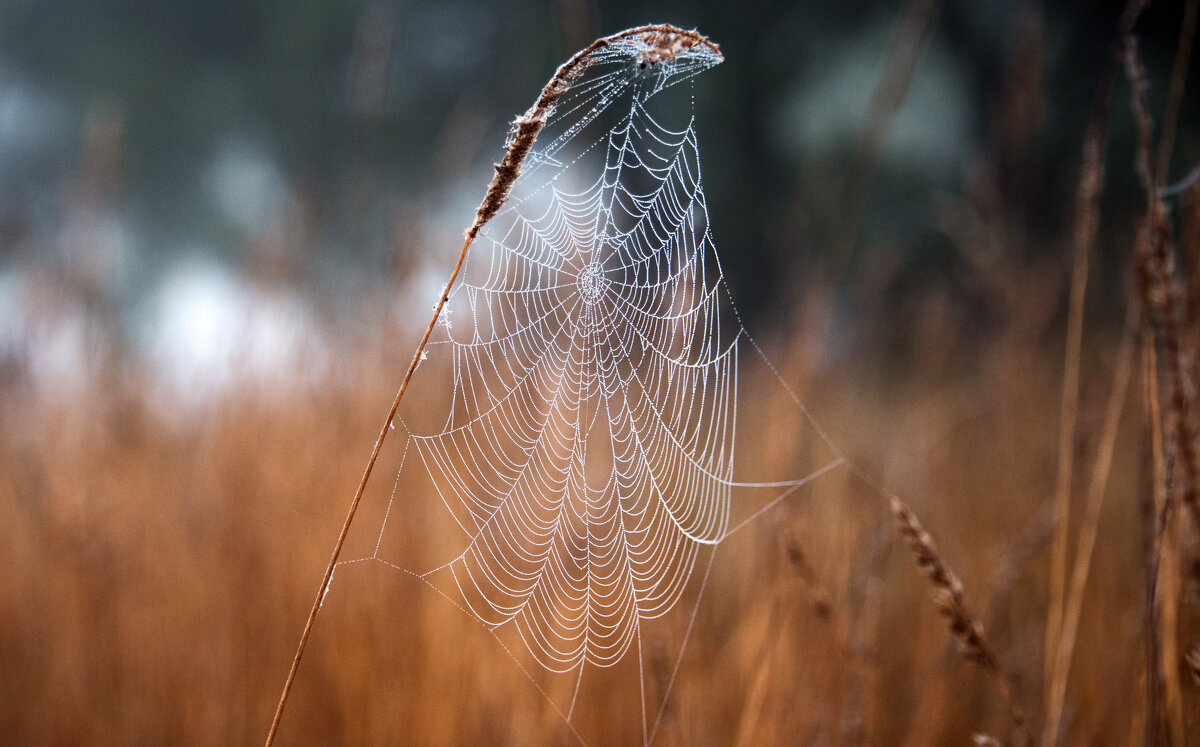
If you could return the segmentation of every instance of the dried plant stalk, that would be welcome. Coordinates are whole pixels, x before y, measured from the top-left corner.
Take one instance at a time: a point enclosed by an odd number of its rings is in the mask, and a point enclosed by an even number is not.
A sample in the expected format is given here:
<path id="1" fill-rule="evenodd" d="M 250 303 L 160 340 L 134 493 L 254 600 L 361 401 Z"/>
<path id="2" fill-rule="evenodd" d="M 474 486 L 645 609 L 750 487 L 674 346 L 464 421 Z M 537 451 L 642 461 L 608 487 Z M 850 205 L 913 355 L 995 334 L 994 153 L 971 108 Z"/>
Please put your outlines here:
<path id="1" fill-rule="evenodd" d="M 697 32 L 661 24 L 637 27 L 598 39 L 563 63 L 545 86 L 532 107 L 514 121 L 505 154 L 492 179 L 471 226 L 467 230 L 462 249 L 404 377 L 378 437 L 349 509 L 307 620 L 275 713 L 266 741 L 268 747 L 273 743 L 301 659 L 342 548 L 380 451 L 414 372 L 466 258 L 469 248 L 481 229 L 503 206 L 519 174 L 521 166 L 546 122 L 554 103 L 588 66 L 590 55 L 597 50 L 624 39 L 639 36 L 648 48 L 644 53 L 652 63 L 672 59 L 680 52 L 698 45 L 706 45 L 719 56 L 719 47 Z"/>
<path id="2" fill-rule="evenodd" d="M 933 588 L 935 604 L 942 615 L 947 618 L 951 632 L 965 658 L 981 667 L 991 675 L 1008 707 L 1011 718 L 1023 744 L 1031 744 L 1032 738 L 1024 713 L 1000 667 L 996 656 L 985 637 L 982 625 L 970 611 L 965 603 L 962 583 L 942 559 L 932 536 L 926 531 L 910 508 L 893 495 L 889 503 L 899 533 L 913 552 L 918 566 L 926 575 Z"/>
<path id="3" fill-rule="evenodd" d="M 1169 244 L 1170 229 L 1166 208 L 1158 191 L 1151 151 L 1153 127 L 1146 98 L 1147 83 L 1135 36 L 1126 36 L 1125 67 L 1131 86 L 1131 101 L 1137 132 L 1136 167 L 1148 200 L 1138 246 L 1139 287 L 1151 318 L 1157 321 L 1158 339 L 1163 351 L 1163 381 L 1170 404 L 1167 422 L 1167 441 L 1176 448 L 1181 466 L 1178 491 L 1196 526 L 1200 529 L 1200 461 L 1195 420 L 1195 389 L 1179 326 L 1180 316 L 1177 299 L 1172 287 L 1174 265 Z"/>
<path id="4" fill-rule="evenodd" d="M 1067 574 L 1067 557 L 1078 407 L 1083 321 L 1090 251 L 1098 223 L 1099 198 L 1105 170 L 1104 149 L 1108 102 L 1112 79 L 1111 74 L 1103 85 L 1098 106 L 1084 137 L 1081 173 L 1076 198 L 1076 222 L 1073 246 L 1073 254 L 1059 428 L 1058 461 L 1052 513 L 1052 535 L 1049 597 L 1045 645 L 1044 681 L 1046 685 L 1048 714 L 1054 713 L 1049 694 L 1057 677 L 1056 654 L 1062 633 Z M 1043 732 L 1043 742 L 1052 745 L 1051 732 Z M 1052 716 L 1047 719 L 1047 729 L 1058 720 Z"/>
<path id="5" fill-rule="evenodd" d="M 1059 691 L 1065 692 L 1066 666 L 1062 649 L 1067 601 L 1068 548 L 1076 424 L 1078 413 L 1079 382 L 1084 308 L 1090 250 L 1098 226 L 1100 193 L 1104 182 L 1106 167 L 1104 152 L 1107 130 L 1109 104 L 1119 65 L 1121 50 L 1144 6 L 1141 0 L 1129 0 L 1119 20 L 1091 117 L 1083 139 L 1081 171 L 1076 193 L 1071 284 L 1070 288 L 1058 449 L 1058 463 L 1052 513 L 1052 536 L 1047 617 L 1045 636 L 1043 682 L 1045 719 L 1042 737 L 1043 744 L 1056 744 L 1062 704 Z M 1067 650 L 1065 660 L 1069 664 L 1070 654 Z"/>
<path id="6" fill-rule="evenodd" d="M 1157 607 L 1157 629 L 1159 657 L 1158 667 L 1162 681 L 1162 723 L 1169 737 L 1167 744 L 1184 744 L 1186 735 L 1183 684 L 1179 665 L 1182 659 L 1179 639 L 1182 599 L 1184 586 L 1180 562 L 1184 551 L 1181 533 L 1187 529 L 1181 512 L 1173 510 L 1170 500 L 1165 501 L 1160 531 L 1158 574 L 1157 586 L 1160 590 Z"/>
<path id="7" fill-rule="evenodd" d="M 1061 635 L 1057 642 L 1052 661 L 1052 678 L 1048 681 L 1046 697 L 1048 708 L 1044 723 L 1042 744 L 1057 744 L 1072 659 L 1075 648 L 1085 592 L 1098 536 L 1100 519 L 1119 426 L 1126 399 L 1133 366 L 1133 356 L 1139 317 L 1131 307 L 1126 325 L 1126 332 L 1114 371 L 1114 381 L 1106 408 L 1103 429 L 1088 489 L 1086 507 L 1075 554 L 1062 622 Z"/>
<path id="8" fill-rule="evenodd" d="M 1148 452 L 1150 483 L 1144 493 L 1143 503 L 1145 584 L 1146 590 L 1143 606 L 1146 681 L 1145 694 L 1144 744 L 1152 746 L 1163 743 L 1164 713 L 1164 683 L 1159 630 L 1158 597 L 1160 560 L 1164 549 L 1164 530 L 1171 514 L 1167 491 L 1167 462 L 1164 456 L 1163 433 L 1157 374 L 1157 358 L 1149 330 L 1144 328 L 1141 335 L 1142 375 L 1144 420 L 1149 436 Z"/>
<path id="9" fill-rule="evenodd" d="M 1137 133 L 1135 165 L 1147 199 L 1146 211 L 1138 237 L 1137 251 L 1139 290 L 1162 352 L 1160 369 L 1151 375 L 1161 375 L 1167 406 L 1163 420 L 1165 447 L 1175 458 L 1168 460 L 1166 479 L 1168 503 L 1164 505 L 1164 515 L 1175 496 L 1186 507 L 1194 529 L 1200 529 L 1200 448 L 1197 444 L 1196 395 L 1192 357 L 1186 352 L 1182 327 L 1185 318 L 1174 287 L 1176 271 L 1170 239 L 1171 228 L 1151 155 L 1153 128 L 1146 97 L 1147 83 L 1136 40 L 1131 34 L 1126 37 L 1125 66 L 1131 89 L 1131 102 Z M 1163 597 L 1163 614 L 1160 624 L 1164 700 L 1174 736 L 1182 733 L 1182 698 L 1179 684 L 1178 631 L 1174 623 L 1167 627 L 1167 615 L 1177 607 L 1178 595 L 1173 593 L 1171 600 Z M 1169 524 L 1165 520 L 1159 541 L 1161 550 L 1180 548 L 1178 532 L 1167 535 Z M 1165 554 L 1172 574 L 1178 567 L 1178 551 Z"/>

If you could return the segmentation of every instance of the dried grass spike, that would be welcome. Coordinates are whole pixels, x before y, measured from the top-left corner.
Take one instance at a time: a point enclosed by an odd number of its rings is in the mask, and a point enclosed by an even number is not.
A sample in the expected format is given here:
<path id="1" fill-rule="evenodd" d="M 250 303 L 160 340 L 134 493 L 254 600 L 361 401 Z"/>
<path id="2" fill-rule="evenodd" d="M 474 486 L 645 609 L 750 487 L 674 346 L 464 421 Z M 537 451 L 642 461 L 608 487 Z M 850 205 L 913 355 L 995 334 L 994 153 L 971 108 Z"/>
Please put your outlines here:
<path id="1" fill-rule="evenodd" d="M 682 51 L 703 45 L 720 60 L 724 60 L 718 47 L 699 33 L 664 24 L 633 28 L 596 40 L 561 65 L 527 112 L 516 119 L 505 147 L 505 155 L 500 164 L 495 165 L 495 172 L 471 226 L 467 229 L 464 242 L 448 280 L 434 307 L 432 316 L 417 347 L 377 439 L 347 513 L 308 616 L 266 739 L 267 747 L 273 744 L 301 660 L 345 541 L 372 472 L 413 374 L 422 359 L 426 346 L 474 241 L 483 227 L 503 206 L 538 135 L 544 127 L 555 102 L 590 64 L 590 56 L 597 50 L 623 40 L 636 39 L 655 52 L 657 60 L 673 59 Z"/>
<path id="2" fill-rule="evenodd" d="M 641 40 L 647 47 L 639 53 L 638 60 L 639 64 L 642 68 L 664 61 L 673 60 L 680 53 L 695 46 L 705 40 L 694 32 L 687 32 L 667 27 L 661 30 L 649 31 L 641 35 Z M 719 52 L 715 45 L 711 45 L 715 50 Z"/>
<path id="3" fill-rule="evenodd" d="M 532 107 L 514 121 L 508 137 L 505 155 L 501 162 L 495 165 L 495 172 L 472 226 L 467 231 L 467 241 L 471 241 L 504 204 L 519 174 L 521 166 L 546 122 L 556 101 L 587 68 L 593 53 L 618 41 L 633 39 L 642 46 L 638 55 L 638 63 L 642 68 L 664 61 L 674 60 L 681 52 L 702 45 L 707 46 L 718 58 L 723 59 L 718 46 L 696 31 L 690 31 L 666 24 L 659 24 L 633 28 L 596 40 L 561 65 L 547 84 Z"/>
<path id="4" fill-rule="evenodd" d="M 1180 326 L 1185 320 L 1174 290 L 1177 272 L 1170 242 L 1171 227 L 1166 207 L 1156 186 L 1158 182 L 1151 153 L 1153 130 L 1146 93 L 1148 86 L 1140 56 L 1136 37 L 1129 33 L 1126 38 L 1124 62 L 1131 89 L 1130 100 L 1137 132 L 1136 169 L 1147 199 L 1146 210 L 1138 239 L 1139 290 L 1151 321 L 1156 321 L 1156 337 L 1163 350 L 1163 372 L 1165 395 L 1170 403 L 1167 439 L 1178 450 L 1180 466 L 1178 492 L 1191 517 L 1195 527 L 1200 528 L 1200 436 L 1195 420 L 1197 392 L 1193 376 L 1195 361 L 1186 349 Z"/>
<path id="5" fill-rule="evenodd" d="M 1011 717 L 1024 745 L 1031 743 L 1032 739 L 1023 710 L 1013 695 L 1008 683 L 1001 671 L 996 657 L 985 637 L 982 625 L 971 613 L 965 603 L 962 583 L 942 559 L 932 536 L 926 531 L 910 508 L 893 495 L 889 503 L 899 532 L 912 551 L 918 566 L 926 575 L 933 587 L 934 602 L 940 613 L 948 619 L 951 631 L 965 658 L 977 664 L 992 676 L 1009 708 Z"/>

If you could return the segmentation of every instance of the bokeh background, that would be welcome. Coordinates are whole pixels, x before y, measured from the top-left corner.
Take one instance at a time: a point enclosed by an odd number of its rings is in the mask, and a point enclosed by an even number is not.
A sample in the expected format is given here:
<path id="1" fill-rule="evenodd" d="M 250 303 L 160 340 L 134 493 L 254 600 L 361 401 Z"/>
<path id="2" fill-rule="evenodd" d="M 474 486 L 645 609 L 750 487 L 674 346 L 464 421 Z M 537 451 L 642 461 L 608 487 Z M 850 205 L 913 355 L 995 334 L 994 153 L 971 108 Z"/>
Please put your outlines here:
<path id="1" fill-rule="evenodd" d="M 380 423 L 501 151 L 505 132 L 563 59 L 596 37 L 648 22 L 695 27 L 720 44 L 727 61 L 696 81 L 698 128 L 713 232 L 735 297 L 772 359 L 845 451 L 915 507 L 960 575 L 1036 728 L 1042 719 L 1049 496 L 1053 493 L 1080 150 L 1122 6 L 1118 3 L 1022 2 L 447 2 L 4 0 L 0 3 L 0 537 L 0 740 L 15 743 L 251 743 L 263 737 L 331 543 Z M 723 565 L 692 642 L 711 661 L 685 664 L 660 737 L 667 743 L 961 743 L 978 731 L 1009 741 L 1006 710 L 988 677 L 957 656 L 909 555 L 894 540 L 880 493 L 847 478 L 772 514 Z M 513 685 L 511 663 L 426 589 L 366 574 L 319 626 L 281 736 L 290 743 L 525 743 L 568 739 L 544 703 Z M 1142 511 L 1149 473 L 1137 378 L 1120 432 L 1067 700 L 1065 742 L 1139 740 L 1147 725 Z M 1128 86 L 1120 76 L 1109 109 L 1108 167 L 1085 307 L 1079 427 L 1069 460 L 1091 473 L 1131 291 L 1137 223 L 1146 203 L 1136 175 Z M 1137 24 L 1156 122 L 1163 114 L 1186 2 L 1153 4 Z M 1167 183 L 1182 179 L 1200 162 L 1200 69 L 1192 56 Z M 1196 730 L 1197 689 L 1181 668 L 1161 733 L 1178 743 Z M 636 742 L 641 720 L 623 704 L 591 724 L 591 743 Z M 763 414 L 762 449 L 787 428 L 762 381 L 746 381 L 745 398 Z M 420 531 L 422 515 L 442 509 L 434 498 L 409 510 L 399 542 L 437 544 Z M 1182 239 L 1181 276 L 1193 271 Z M 784 545 L 804 547 L 800 566 Z"/>

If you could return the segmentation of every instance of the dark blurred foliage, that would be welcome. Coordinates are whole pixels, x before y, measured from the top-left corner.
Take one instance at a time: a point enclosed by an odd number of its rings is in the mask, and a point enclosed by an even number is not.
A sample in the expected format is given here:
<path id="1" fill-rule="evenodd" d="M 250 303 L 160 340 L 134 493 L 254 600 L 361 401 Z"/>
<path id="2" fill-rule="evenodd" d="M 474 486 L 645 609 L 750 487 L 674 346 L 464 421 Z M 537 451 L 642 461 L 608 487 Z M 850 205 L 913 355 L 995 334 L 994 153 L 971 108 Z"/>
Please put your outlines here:
<path id="1" fill-rule="evenodd" d="M 912 86 L 929 79 L 929 96 L 906 103 L 918 142 L 944 142 L 941 157 L 886 148 L 873 182 L 860 183 L 853 166 L 866 108 L 903 8 L 898 2 L 608 3 L 567 0 L 556 3 L 504 2 L 384 3 L 331 0 L 163 3 L 134 0 L 55 1 L 7 0 L 0 8 L 0 86 L 8 86 L 8 121 L 0 129 L 0 219 L 4 258 L 32 252 L 40 262 L 57 262 L 51 242 L 35 240 L 63 220 L 64 185 L 79 168 L 89 123 L 102 111 L 119 123 L 120 166 L 106 201 L 127 227 L 119 294 L 136 296 L 165 263 L 191 250 L 215 253 L 239 266 L 259 264 L 252 233 L 279 204 L 263 195 L 264 208 L 233 221 L 214 195 L 214 171 L 249 154 L 260 168 L 246 189 L 285 192 L 304 220 L 271 260 L 335 296 L 361 281 L 412 263 L 433 212 L 444 235 L 462 229 L 500 151 L 507 120 L 526 107 L 558 62 L 596 36 L 641 23 L 664 21 L 699 29 L 721 44 L 728 61 L 699 82 L 700 131 L 714 230 L 737 295 L 756 314 L 772 308 L 803 278 L 819 272 L 844 281 L 873 263 L 893 261 L 904 267 L 900 285 L 952 278 L 958 257 L 934 217 L 938 194 L 960 194 L 982 180 L 1001 218 L 1027 233 L 1008 249 L 1023 253 L 1056 252 L 1070 219 L 1079 143 L 1121 4 L 947 1 L 940 9 Z M 1138 25 L 1160 101 L 1179 24 L 1176 4 L 1160 3 Z M 1116 107 L 1110 200 L 1120 225 L 1138 202 L 1128 156 L 1131 137 L 1126 107 Z M 1189 97 L 1175 177 L 1198 155 L 1195 97 Z M 1119 278 L 1125 249 L 1109 243 L 1099 248 L 1110 284 Z M 15 115 L 13 90 L 42 107 L 34 118 Z M 860 200 L 866 208 L 859 217 L 843 208 Z"/>

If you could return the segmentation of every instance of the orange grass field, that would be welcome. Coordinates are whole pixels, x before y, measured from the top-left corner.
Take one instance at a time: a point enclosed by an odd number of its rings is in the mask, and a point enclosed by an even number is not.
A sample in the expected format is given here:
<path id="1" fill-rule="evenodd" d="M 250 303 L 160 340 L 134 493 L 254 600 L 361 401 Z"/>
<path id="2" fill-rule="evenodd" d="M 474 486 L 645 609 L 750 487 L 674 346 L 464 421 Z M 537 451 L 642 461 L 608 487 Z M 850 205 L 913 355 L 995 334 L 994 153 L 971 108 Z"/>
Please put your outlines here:
<path id="1" fill-rule="evenodd" d="M 338 373 L 342 384 L 229 397 L 185 422 L 145 402 L 138 374 L 103 365 L 88 389 L 46 393 L 19 379 L 8 382 L 3 401 L 0 500 L 4 533 L 0 646 L 3 732 L 11 743 L 252 743 L 262 738 L 320 573 L 404 357 L 360 354 Z M 703 604 L 683 667 L 662 730 L 663 743 L 961 743 L 976 732 L 1007 734 L 1009 717 L 988 675 L 959 657 L 909 553 L 892 532 L 886 501 L 840 474 L 764 516 L 723 553 Z M 820 330 L 808 325 L 769 341 L 769 350 L 834 436 L 914 508 L 961 579 L 1017 697 L 1037 720 L 1048 580 L 1049 500 L 1053 488 L 1061 379 L 1054 310 L 1061 283 L 993 270 L 1004 327 L 984 345 L 971 341 L 934 296 L 916 316 L 914 370 L 901 376 L 868 357 L 846 363 L 854 373 L 809 370 L 800 351 L 820 346 Z M 302 667 L 279 737 L 285 743 L 511 743 L 568 738 L 536 692 L 484 632 L 430 590 L 386 569 L 340 571 Z M 1139 740 L 1147 721 L 1142 502 L 1148 489 L 1142 399 L 1129 387 L 1067 690 L 1066 728 L 1072 743 Z M 1085 475 L 1093 460 L 1113 366 L 1112 334 L 1087 344 L 1075 459 Z M 405 523 L 388 538 L 430 558 L 451 539 L 422 532 L 422 522 L 446 510 L 432 495 L 398 506 Z M 757 399 L 762 382 L 750 381 L 743 399 L 769 425 L 741 449 L 768 450 L 789 419 L 765 415 L 783 402 Z M 635 742 L 641 726 L 636 702 L 602 711 L 609 743 Z M 1173 728 L 1196 728 L 1197 684 L 1180 671 L 1165 672 L 1182 694 Z M 1191 599 L 1165 565 L 1161 604 Z M 363 527 L 378 526 L 380 503 L 364 507 Z M 788 551 L 789 544 L 803 548 L 803 566 Z"/>
<path id="2" fill-rule="evenodd" d="M 1171 198 L 1169 216 L 1135 189 L 1119 224 L 1094 212 L 1104 171 L 1136 184 L 1131 155 L 1089 156 L 1082 141 L 1070 156 L 1081 207 L 1052 247 L 1034 247 L 993 201 L 985 167 L 966 194 L 945 197 L 937 219 L 964 266 L 955 290 L 934 282 L 894 300 L 904 263 L 882 259 L 860 266 L 846 284 L 863 332 L 844 348 L 833 281 L 799 282 L 757 338 L 776 367 L 849 459 L 886 490 L 840 469 L 776 506 L 721 546 L 655 738 L 656 744 L 1018 744 L 1031 738 L 1069 744 L 1200 744 L 1200 588 L 1195 423 L 1200 188 Z M 29 274 L 37 300 L 26 344 L 0 370 L 0 741 L 9 744 L 255 744 L 265 737 L 300 633 L 351 495 L 417 340 L 416 325 L 389 319 L 385 299 L 367 297 L 354 324 L 339 319 L 321 376 L 275 377 L 228 388 L 201 404 L 174 400 L 120 343 L 80 289 L 54 274 Z M 531 669 L 528 677 L 495 638 L 427 585 L 378 563 L 339 567 L 303 659 L 279 732 L 279 744 L 571 744 L 575 738 L 549 704 L 570 700 L 572 684 Z M 739 417 L 752 424 L 736 447 L 776 471 L 810 458 L 792 441 L 803 420 L 774 378 L 743 376 Z M 402 481 L 383 543 L 413 568 L 433 568 L 456 543 L 436 494 Z M 637 678 L 620 667 L 601 674 L 572 722 L 589 744 L 638 744 L 643 730 Z M 68 309 L 82 309 L 85 370 L 69 382 L 42 376 L 32 361 Z M 343 558 L 370 556 L 396 474 L 399 446 L 386 447 Z M 642 670 L 649 689 L 662 693 L 688 616 L 670 614 L 647 639 Z M 1120 247 L 1121 288 L 1079 287 L 1094 243 L 1087 220 L 1098 219 L 1106 244 Z M 1130 110 L 1124 68 L 1117 67 L 1112 111 Z M 433 359 L 416 374 L 434 382 L 450 374 Z M 1147 159 L 1155 145 L 1144 138 L 1132 156 Z M 1195 132 L 1179 136 L 1194 154 Z M 1136 81 L 1138 59 L 1124 60 Z"/>

